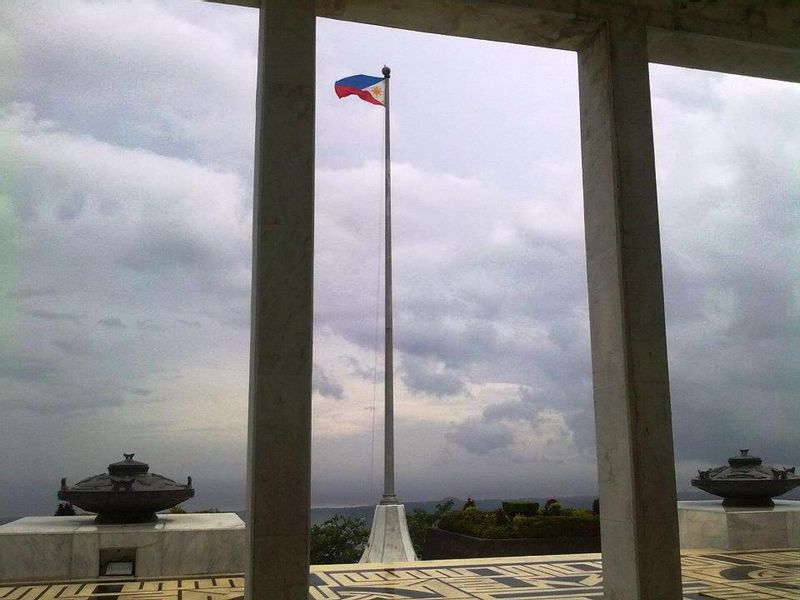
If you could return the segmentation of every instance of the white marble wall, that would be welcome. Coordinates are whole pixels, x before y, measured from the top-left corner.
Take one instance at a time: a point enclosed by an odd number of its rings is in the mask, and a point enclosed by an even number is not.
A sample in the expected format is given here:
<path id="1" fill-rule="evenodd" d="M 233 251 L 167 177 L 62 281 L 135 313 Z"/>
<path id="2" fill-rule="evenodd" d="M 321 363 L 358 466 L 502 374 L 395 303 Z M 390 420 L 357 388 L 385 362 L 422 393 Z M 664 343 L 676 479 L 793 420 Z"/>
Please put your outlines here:
<path id="1" fill-rule="evenodd" d="M 0 581 L 36 581 L 54 579 L 93 578 L 99 575 L 99 555 L 101 549 L 120 548 L 136 548 L 135 575 L 146 577 L 215 573 L 235 573 L 244 571 L 246 552 L 246 532 L 244 523 L 234 513 L 213 513 L 209 514 L 160 515 L 157 523 L 118 525 L 95 525 L 93 516 L 59 517 L 28 517 L 0 526 Z"/>
<path id="2" fill-rule="evenodd" d="M 678 511 L 681 549 L 705 549 L 738 550 L 792 548 L 800 547 L 800 502 L 775 500 L 775 507 L 723 507 L 720 501 L 678 502 Z"/>

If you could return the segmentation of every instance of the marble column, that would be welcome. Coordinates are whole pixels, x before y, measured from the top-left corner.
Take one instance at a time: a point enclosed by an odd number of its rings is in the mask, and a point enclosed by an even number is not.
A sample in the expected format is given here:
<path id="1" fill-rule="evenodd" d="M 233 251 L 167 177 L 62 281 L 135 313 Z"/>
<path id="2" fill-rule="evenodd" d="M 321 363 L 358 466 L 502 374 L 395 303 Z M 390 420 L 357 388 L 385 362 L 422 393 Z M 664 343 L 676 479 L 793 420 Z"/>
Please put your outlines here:
<path id="1" fill-rule="evenodd" d="M 246 575 L 246 597 L 250 599 L 305 600 L 308 593 L 310 489 L 314 179 L 315 0 L 262 0 L 259 35 L 253 240 L 253 269 L 247 501 L 248 553 Z"/>
<path id="2" fill-rule="evenodd" d="M 600 502 L 605 599 L 677 600 L 682 597 L 670 401 L 647 48 L 647 34 L 644 23 L 619 19 L 607 23 L 579 50 L 579 74 L 586 246 Z"/>

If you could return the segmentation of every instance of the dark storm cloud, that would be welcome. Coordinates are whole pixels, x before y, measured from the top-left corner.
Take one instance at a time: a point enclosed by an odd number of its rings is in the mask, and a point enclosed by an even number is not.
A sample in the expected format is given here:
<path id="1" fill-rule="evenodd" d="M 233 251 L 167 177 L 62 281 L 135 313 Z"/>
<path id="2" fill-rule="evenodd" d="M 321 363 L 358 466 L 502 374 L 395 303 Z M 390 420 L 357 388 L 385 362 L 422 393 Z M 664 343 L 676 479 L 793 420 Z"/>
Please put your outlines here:
<path id="1" fill-rule="evenodd" d="M 404 307 L 407 314 L 414 315 L 414 319 L 403 324 L 398 341 L 398 347 L 405 353 L 418 360 L 409 360 L 407 368 L 416 372 L 408 375 L 410 379 L 425 379 L 427 375 L 419 370 L 427 368 L 422 362 L 440 361 L 447 366 L 463 367 L 488 355 L 496 355 L 500 352 L 501 341 L 493 322 L 468 318 L 454 324 L 450 318 L 452 314 L 443 304 L 438 306 L 423 302 L 419 307 L 415 301 L 409 300 Z"/>
<path id="2" fill-rule="evenodd" d="M 462 447 L 470 453 L 480 455 L 487 454 L 500 449 L 506 448 L 512 445 L 514 441 L 514 433 L 510 427 L 502 423 L 489 423 L 479 420 L 467 420 L 454 428 L 446 436 L 448 440 Z"/>
<path id="3" fill-rule="evenodd" d="M 543 265 L 538 258 L 531 262 L 529 248 L 523 242 L 494 261 L 487 261 L 477 252 L 466 253 L 461 260 L 448 266 L 447 270 L 453 277 L 446 288 L 434 279 L 415 295 L 407 294 L 403 303 L 396 336 L 398 348 L 415 359 L 407 361 L 409 368 L 415 368 L 415 377 L 408 376 L 409 382 L 422 381 L 429 371 L 420 371 L 422 365 L 440 363 L 449 369 L 458 369 L 482 379 L 486 378 L 531 385 L 531 366 L 535 365 L 549 372 L 563 374 L 565 379 L 585 379 L 588 369 L 588 329 L 580 255 L 574 250 L 578 243 L 565 242 L 560 252 L 567 264 L 572 263 L 574 269 L 564 268 L 558 263 Z M 451 302 L 444 294 L 458 295 L 460 302 Z M 447 387 L 458 392 L 451 374 Z"/>
<path id="4" fill-rule="evenodd" d="M 325 397 L 333 399 L 340 400 L 344 397 L 344 391 L 341 385 L 318 364 L 314 364 L 312 383 L 312 389 Z"/>
<path id="5" fill-rule="evenodd" d="M 679 485 L 686 488 L 692 465 L 721 465 L 737 448 L 751 446 L 757 454 L 780 463 L 800 454 L 800 441 L 793 426 L 800 420 L 800 359 L 795 349 L 800 347 L 800 306 L 796 290 L 798 267 L 796 255 L 800 217 L 796 202 L 800 185 L 791 172 L 797 156 L 791 141 L 800 137 L 800 125 L 780 115 L 799 100 L 797 87 L 758 81 L 768 91 L 770 102 L 755 103 L 755 80 L 723 77 L 704 78 L 703 74 L 659 67 L 654 70 L 654 117 L 659 173 L 659 192 L 664 270 L 665 306 L 668 342 L 675 451 L 679 462 Z M 696 86 L 706 86 L 709 98 L 703 111 L 687 113 L 676 89 Z M 704 131 L 703 144 L 679 150 L 669 142 L 689 134 Z"/>
<path id="6" fill-rule="evenodd" d="M 402 363 L 402 381 L 411 391 L 426 394 L 431 394 L 435 396 L 449 396 L 461 393 L 465 388 L 464 382 L 452 372 L 444 370 L 436 370 L 434 360 L 417 357 L 410 353 L 404 356 Z"/>

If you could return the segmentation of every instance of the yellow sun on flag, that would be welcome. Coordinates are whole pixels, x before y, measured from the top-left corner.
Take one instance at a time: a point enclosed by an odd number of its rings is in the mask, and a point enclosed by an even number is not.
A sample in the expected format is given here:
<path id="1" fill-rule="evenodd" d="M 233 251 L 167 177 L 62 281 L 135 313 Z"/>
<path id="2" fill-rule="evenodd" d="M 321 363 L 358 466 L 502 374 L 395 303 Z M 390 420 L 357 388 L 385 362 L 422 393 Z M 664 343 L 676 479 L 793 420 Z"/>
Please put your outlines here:
<path id="1" fill-rule="evenodd" d="M 380 97 L 382 94 L 383 89 L 379 86 L 378 86 L 371 88 L 371 92 L 374 97 Z"/>

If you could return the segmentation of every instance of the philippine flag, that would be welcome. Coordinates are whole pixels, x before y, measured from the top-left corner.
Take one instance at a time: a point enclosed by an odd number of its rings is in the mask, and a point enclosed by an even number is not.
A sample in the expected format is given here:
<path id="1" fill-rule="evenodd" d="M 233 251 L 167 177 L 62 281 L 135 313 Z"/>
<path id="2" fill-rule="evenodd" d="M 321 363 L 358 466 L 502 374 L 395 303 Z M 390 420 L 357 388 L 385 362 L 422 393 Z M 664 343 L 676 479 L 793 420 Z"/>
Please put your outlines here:
<path id="1" fill-rule="evenodd" d="M 375 77 L 361 74 L 344 78 L 335 82 L 335 92 L 340 99 L 353 94 L 358 96 L 362 99 L 373 104 L 384 106 L 385 86 L 385 78 L 381 77 Z"/>

